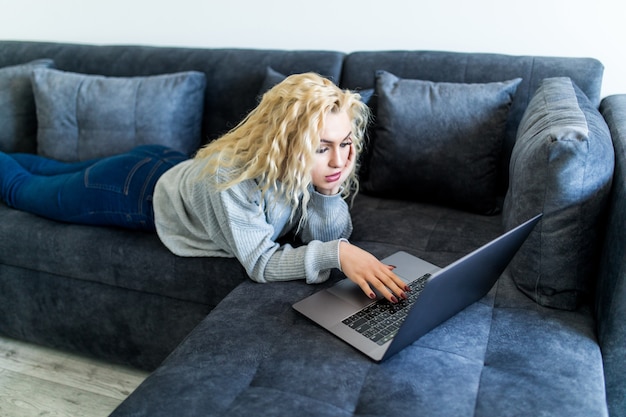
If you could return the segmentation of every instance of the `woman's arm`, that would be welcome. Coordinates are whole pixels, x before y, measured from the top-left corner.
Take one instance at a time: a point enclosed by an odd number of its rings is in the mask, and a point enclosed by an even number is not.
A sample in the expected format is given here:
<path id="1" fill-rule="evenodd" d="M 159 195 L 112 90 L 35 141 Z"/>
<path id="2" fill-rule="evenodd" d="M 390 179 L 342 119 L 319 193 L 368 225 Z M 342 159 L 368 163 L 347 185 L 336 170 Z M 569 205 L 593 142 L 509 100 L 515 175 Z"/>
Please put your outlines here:
<path id="1" fill-rule="evenodd" d="M 206 193 L 210 201 L 211 210 L 214 214 L 218 227 L 216 240 L 220 240 L 225 250 L 237 258 L 244 267 L 252 280 L 262 282 L 304 279 L 309 283 L 317 283 L 325 281 L 328 277 L 332 268 L 339 268 L 339 240 L 335 239 L 324 242 L 320 240 L 309 241 L 307 245 L 296 248 L 289 245 L 281 245 L 274 240 L 281 231 L 274 230 L 287 224 L 290 212 L 288 207 L 282 206 L 278 202 L 272 207 L 273 215 L 283 216 L 282 220 L 273 219 L 273 225 L 267 220 L 256 184 L 252 182 L 245 182 L 223 191 Z"/>
<path id="2" fill-rule="evenodd" d="M 259 201 L 249 197 L 255 195 L 256 186 L 243 183 L 227 190 L 216 193 L 208 193 L 224 239 L 230 252 L 241 262 L 251 279 L 260 282 L 280 281 L 300 279 L 305 279 L 307 283 L 319 283 L 328 279 L 331 269 L 336 268 L 340 269 L 370 297 L 374 294 L 372 287 L 376 289 L 390 301 L 396 302 L 398 298 L 406 298 L 406 284 L 394 274 L 391 267 L 383 264 L 372 255 L 361 249 L 348 243 L 344 238 L 350 235 L 352 226 L 347 206 L 339 196 L 337 200 L 323 198 L 312 205 L 316 214 L 309 218 L 312 222 L 302 230 L 303 237 L 316 239 L 305 241 L 305 245 L 297 248 L 287 245 L 280 246 L 274 239 L 275 233 L 274 227 L 268 222 Z M 323 208 L 326 204 L 330 205 L 326 209 L 332 208 L 325 217 Z M 329 239 L 324 242 L 321 238 Z"/>
<path id="3" fill-rule="evenodd" d="M 373 287 L 389 300 L 395 302 L 400 298 L 406 298 L 404 291 L 408 291 L 408 287 L 393 271 L 393 267 L 382 264 L 378 259 L 366 251 L 351 244 L 346 240 L 342 240 L 339 246 L 340 269 L 344 272 L 346 276 L 359 285 L 366 295 L 372 298 L 376 297 L 372 287 Z M 316 240 L 328 241 L 335 239 L 348 239 L 352 231 L 352 225 L 351 218 L 347 204 L 339 194 L 327 196 L 312 191 L 307 218 L 307 222 L 303 227 L 301 235 L 304 242 L 310 242 Z"/>

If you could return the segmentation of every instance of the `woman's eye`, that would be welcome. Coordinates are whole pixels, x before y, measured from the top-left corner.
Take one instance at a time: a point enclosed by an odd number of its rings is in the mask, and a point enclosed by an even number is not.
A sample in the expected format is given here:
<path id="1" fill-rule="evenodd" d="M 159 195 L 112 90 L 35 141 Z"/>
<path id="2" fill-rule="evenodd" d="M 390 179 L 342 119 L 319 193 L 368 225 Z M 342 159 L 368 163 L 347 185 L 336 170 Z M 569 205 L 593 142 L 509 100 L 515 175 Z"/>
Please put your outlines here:
<path id="1" fill-rule="evenodd" d="M 321 154 L 325 153 L 328 149 L 327 147 L 322 147 L 324 148 L 318 148 L 316 151 L 317 154 Z"/>
<path id="2" fill-rule="evenodd" d="M 344 142 L 339 145 L 343 148 L 347 147 L 352 145 L 352 142 L 350 141 L 346 141 L 348 142 Z"/>

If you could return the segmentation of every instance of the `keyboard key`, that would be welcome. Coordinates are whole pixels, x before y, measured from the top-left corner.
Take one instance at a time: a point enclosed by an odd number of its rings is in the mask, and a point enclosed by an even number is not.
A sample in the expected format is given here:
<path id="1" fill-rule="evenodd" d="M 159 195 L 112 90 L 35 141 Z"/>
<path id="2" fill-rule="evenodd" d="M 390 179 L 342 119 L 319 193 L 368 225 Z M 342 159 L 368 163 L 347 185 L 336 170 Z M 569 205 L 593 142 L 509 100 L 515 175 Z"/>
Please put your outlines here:
<path id="1" fill-rule="evenodd" d="M 397 333 L 402 323 L 408 314 L 409 308 L 415 301 L 424 287 L 427 279 L 432 275 L 426 273 L 425 275 L 413 281 L 409 286 L 411 290 L 408 294 L 408 299 L 402 300 L 396 304 L 392 304 L 385 299 L 382 299 L 377 301 L 342 321 L 342 322 L 378 344 L 382 345 L 393 338 Z"/>

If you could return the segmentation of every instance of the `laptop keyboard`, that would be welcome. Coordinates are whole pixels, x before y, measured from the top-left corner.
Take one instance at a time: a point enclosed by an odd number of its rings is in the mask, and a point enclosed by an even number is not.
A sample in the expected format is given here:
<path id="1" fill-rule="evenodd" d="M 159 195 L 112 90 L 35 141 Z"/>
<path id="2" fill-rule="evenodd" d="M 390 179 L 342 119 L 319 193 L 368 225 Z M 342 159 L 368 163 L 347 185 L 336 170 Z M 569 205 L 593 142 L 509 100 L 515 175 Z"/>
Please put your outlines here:
<path id="1" fill-rule="evenodd" d="M 383 298 L 373 303 L 356 313 L 343 320 L 342 322 L 376 343 L 382 345 L 393 338 L 410 310 L 410 306 L 414 303 L 423 289 L 427 280 L 432 274 L 426 274 L 409 283 L 410 291 L 407 293 L 408 299 L 401 299 L 396 305 Z"/>

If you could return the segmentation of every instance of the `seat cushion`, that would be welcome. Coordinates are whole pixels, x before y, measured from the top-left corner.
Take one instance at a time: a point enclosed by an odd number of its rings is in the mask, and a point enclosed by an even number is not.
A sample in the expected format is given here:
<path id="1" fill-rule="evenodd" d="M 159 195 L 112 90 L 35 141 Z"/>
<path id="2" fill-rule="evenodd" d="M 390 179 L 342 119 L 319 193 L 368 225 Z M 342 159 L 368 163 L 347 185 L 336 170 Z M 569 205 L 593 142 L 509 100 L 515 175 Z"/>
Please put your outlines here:
<path id="1" fill-rule="evenodd" d="M 385 362 L 377 364 L 294 311 L 290 304 L 321 288 L 298 282 L 263 284 L 247 282 L 241 284 L 215 309 L 173 353 L 112 415 L 191 416 L 203 415 L 262 416 L 289 415 L 308 416 L 414 416 L 417 409 L 424 416 L 513 416 L 519 413 L 520 403 L 527 415 L 606 416 L 601 354 L 595 339 L 590 311 L 564 312 L 538 307 L 515 289 L 509 278 L 503 278 L 484 299 L 472 305 Z"/>
<path id="2" fill-rule="evenodd" d="M 63 224 L 10 208 L 0 202 L 0 295 L 0 331 L 6 335 L 35 343 L 96 356 L 105 360 L 150 370 L 155 369 L 192 329 L 239 283 L 248 279 L 244 269 L 235 258 L 186 258 L 175 256 L 164 247 L 155 233 L 147 233 L 115 228 Z"/>
<path id="3" fill-rule="evenodd" d="M 507 271 L 487 295 L 383 363 L 376 363 L 294 311 L 291 304 L 343 277 L 335 270 L 327 284 L 308 285 L 300 281 L 264 284 L 245 281 L 232 291 L 172 354 L 112 415 L 117 417 L 142 415 L 159 416 L 212 416 L 258 416 L 292 415 L 303 416 L 415 416 L 416 409 L 424 416 L 517 416 L 521 406 L 526 415 L 607 416 L 602 360 L 594 332 L 594 323 L 589 307 L 573 312 L 553 310 L 539 306 L 517 290 Z M 470 237 L 458 239 L 483 228 L 499 234 L 497 215 L 492 226 L 477 219 L 486 217 L 451 210 L 438 215 L 434 207 L 417 204 L 402 208 L 390 201 L 391 207 L 380 210 L 378 220 L 412 211 L 423 215 L 421 227 L 418 217 L 405 223 L 397 216 L 395 231 L 412 228 L 414 232 L 394 236 L 396 241 L 413 236 L 405 245 L 415 247 L 426 260 L 447 262 L 470 250 L 477 242 Z M 377 241 L 373 234 L 358 233 L 368 241 L 352 241 L 382 256 L 398 249 L 390 238 L 394 231 L 390 230 Z M 376 203 L 369 198 L 356 203 L 367 208 L 354 214 L 375 222 Z"/>
<path id="4" fill-rule="evenodd" d="M 155 233 L 140 232 L 118 228 L 89 226 L 60 223 L 10 208 L 0 202 L 0 253 L 0 264 L 86 281 L 129 290 L 148 293 L 212 307 L 216 305 L 239 283 L 247 278 L 245 271 L 235 258 L 186 258 L 173 255 L 161 242 Z"/>
<path id="5" fill-rule="evenodd" d="M 486 216 L 452 208 L 435 205 L 374 197 L 363 194 L 358 194 L 351 209 L 354 230 L 350 239 L 380 258 L 386 257 L 396 251 L 403 250 L 437 265 L 444 266 L 456 260 L 493 239 L 502 232 L 502 219 L 500 215 Z"/>

